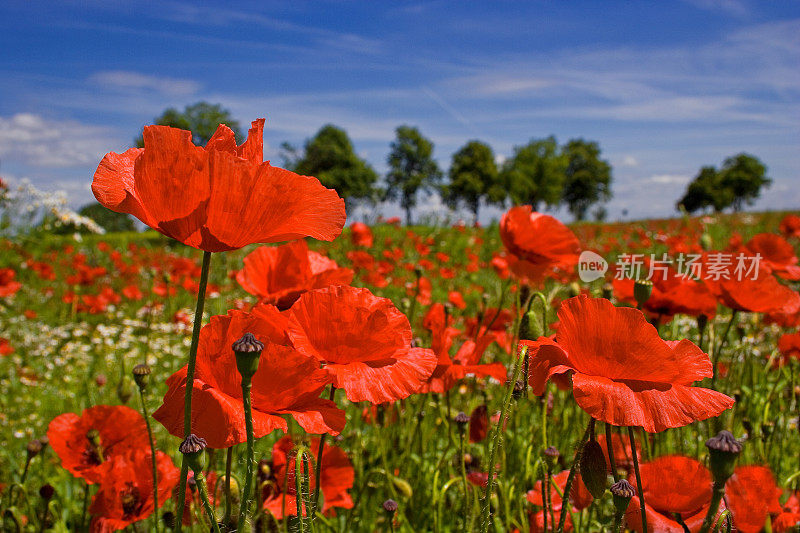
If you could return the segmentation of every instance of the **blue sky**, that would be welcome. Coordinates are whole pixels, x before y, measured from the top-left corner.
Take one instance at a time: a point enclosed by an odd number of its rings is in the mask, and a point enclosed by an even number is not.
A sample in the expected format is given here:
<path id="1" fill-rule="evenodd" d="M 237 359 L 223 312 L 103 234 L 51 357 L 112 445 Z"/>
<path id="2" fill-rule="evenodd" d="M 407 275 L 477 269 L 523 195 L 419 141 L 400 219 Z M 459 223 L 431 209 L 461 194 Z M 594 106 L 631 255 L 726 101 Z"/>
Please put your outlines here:
<path id="1" fill-rule="evenodd" d="M 685 186 L 702 165 L 719 165 L 725 157 L 746 151 L 764 160 L 775 183 L 755 206 L 760 209 L 800 208 L 800 3 L 699 0 L 667 2 L 503 2 L 206 2 L 37 2 L 7 0 L 0 5 L 0 173 L 13 179 L 28 178 L 41 189 L 66 191 L 76 207 L 92 199 L 88 185 L 103 153 L 127 149 L 141 128 L 169 106 L 181 107 L 202 100 L 223 104 L 244 125 L 259 117 L 267 117 L 265 157 L 276 160 L 281 141 L 300 144 L 328 122 L 346 128 L 359 152 L 381 173 L 397 125 L 416 125 L 435 142 L 435 156 L 446 169 L 452 153 L 471 138 L 489 142 L 499 159 L 511 155 L 513 147 L 554 133 L 561 143 L 576 136 L 598 141 L 614 168 L 614 200 L 608 205 L 609 217 L 669 216 Z M 423 212 L 440 209 L 435 198 L 423 202 Z M 388 216 L 400 212 L 391 206 L 383 210 Z"/>

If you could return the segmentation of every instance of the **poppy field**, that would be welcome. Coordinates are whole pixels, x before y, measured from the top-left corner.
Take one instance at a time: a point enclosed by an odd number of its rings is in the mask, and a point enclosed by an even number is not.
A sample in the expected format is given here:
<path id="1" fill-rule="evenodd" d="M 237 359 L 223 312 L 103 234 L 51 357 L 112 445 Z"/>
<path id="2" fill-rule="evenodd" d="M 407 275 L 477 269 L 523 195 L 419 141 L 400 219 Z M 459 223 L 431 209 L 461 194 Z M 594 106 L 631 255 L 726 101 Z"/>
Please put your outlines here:
<path id="1" fill-rule="evenodd" d="M 797 531 L 800 523 L 800 264 L 800 215 L 776 212 L 568 226 L 527 206 L 511 206 L 493 226 L 404 227 L 395 219 L 348 223 L 343 199 L 318 181 L 263 162 L 262 120 L 257 120 L 241 146 L 223 125 L 205 146 L 194 146 L 189 132 L 164 126 L 145 127 L 142 147 L 105 155 L 92 179 L 93 194 L 106 208 L 135 216 L 148 231 L 99 235 L 0 238 L 0 517 L 3 531 L 405 532 Z M 586 250 L 605 262 L 606 270 L 586 281 L 581 264 Z"/>

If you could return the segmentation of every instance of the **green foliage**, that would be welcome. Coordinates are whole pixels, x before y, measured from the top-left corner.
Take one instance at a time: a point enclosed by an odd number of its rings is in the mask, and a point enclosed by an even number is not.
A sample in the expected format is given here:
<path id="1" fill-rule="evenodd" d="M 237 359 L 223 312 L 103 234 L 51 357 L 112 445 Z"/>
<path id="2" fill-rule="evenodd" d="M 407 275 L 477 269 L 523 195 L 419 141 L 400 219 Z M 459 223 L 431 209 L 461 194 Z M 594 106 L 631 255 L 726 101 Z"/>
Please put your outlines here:
<path id="1" fill-rule="evenodd" d="M 560 202 L 565 179 L 565 174 L 569 161 L 567 157 L 560 149 L 554 136 L 545 139 L 531 140 L 527 145 L 514 147 L 514 156 L 504 164 L 501 179 L 513 204 L 531 204 L 534 210 L 538 210 L 538 206 L 542 201 L 549 206 L 557 206 Z"/>
<path id="2" fill-rule="evenodd" d="M 506 196 L 505 190 L 499 179 L 499 174 L 491 147 L 483 142 L 472 140 L 454 154 L 449 172 L 449 183 L 442 188 L 442 195 L 445 202 L 452 208 L 457 208 L 459 204 L 466 205 L 477 219 L 481 199 L 485 199 L 490 203 L 503 204 Z"/>
<path id="3" fill-rule="evenodd" d="M 732 198 L 731 204 L 736 212 L 740 211 L 744 204 L 751 205 L 760 195 L 762 188 L 770 187 L 772 180 L 766 176 L 766 166 L 757 158 L 745 153 L 741 153 L 725 160 L 720 171 L 720 183 L 723 190 L 729 191 Z"/>
<path id="4" fill-rule="evenodd" d="M 411 209 L 417 205 L 417 193 L 421 190 L 425 192 L 431 192 L 442 177 L 442 173 L 432 156 L 434 147 L 432 142 L 423 136 L 417 128 L 404 125 L 396 128 L 396 140 L 392 142 L 387 161 L 390 169 L 386 177 L 387 183 L 386 198 L 394 200 L 399 198 L 401 206 L 405 211 L 407 225 L 411 225 Z"/>
<path id="5" fill-rule="evenodd" d="M 154 120 L 154 124 L 168 126 L 191 131 L 195 145 L 204 146 L 213 135 L 219 125 L 224 124 L 234 131 L 238 144 L 244 140 L 238 121 L 234 120 L 231 114 L 219 104 L 212 104 L 202 101 L 191 105 L 186 106 L 182 112 L 174 108 L 168 108 L 162 114 Z M 143 139 L 141 135 L 134 140 L 137 147 L 143 147 Z"/>
<path id="6" fill-rule="evenodd" d="M 366 199 L 373 201 L 378 198 L 379 192 L 375 186 L 378 176 L 374 169 L 356 154 L 347 133 L 341 128 L 329 124 L 322 127 L 313 138 L 306 140 L 303 155 L 290 165 L 291 169 L 297 173 L 316 177 L 324 186 L 335 189 L 345 201 L 348 208 L 354 200 Z M 289 147 L 284 145 L 284 150 L 289 151 Z"/>
<path id="7" fill-rule="evenodd" d="M 691 213 L 710 207 L 716 212 L 720 212 L 726 208 L 733 207 L 734 211 L 740 211 L 744 205 L 752 205 L 760 195 L 762 189 L 769 186 L 772 180 L 766 176 L 766 168 L 758 158 L 744 153 L 725 159 L 720 170 L 712 166 L 703 167 L 695 178 L 687 187 L 685 194 L 677 203 L 677 207 Z"/>
<path id="8" fill-rule="evenodd" d="M 81 215 L 90 218 L 107 231 L 105 232 L 124 232 L 135 231 L 136 227 L 133 218 L 129 215 L 125 213 L 118 213 L 109 209 L 97 202 L 93 202 L 82 207 L 78 212 Z"/>
<path id="9" fill-rule="evenodd" d="M 565 172 L 565 179 L 562 197 L 577 220 L 584 220 L 589 207 L 596 203 L 609 200 L 612 195 L 611 191 L 612 171 L 610 164 L 606 161 L 600 158 L 601 151 L 597 142 L 580 139 L 572 139 L 564 147 L 562 153 L 567 158 L 568 162 Z M 605 210 L 598 208 L 595 212 L 595 218 L 602 221 L 606 214 Z M 604 215 L 598 218 L 598 214 Z"/>

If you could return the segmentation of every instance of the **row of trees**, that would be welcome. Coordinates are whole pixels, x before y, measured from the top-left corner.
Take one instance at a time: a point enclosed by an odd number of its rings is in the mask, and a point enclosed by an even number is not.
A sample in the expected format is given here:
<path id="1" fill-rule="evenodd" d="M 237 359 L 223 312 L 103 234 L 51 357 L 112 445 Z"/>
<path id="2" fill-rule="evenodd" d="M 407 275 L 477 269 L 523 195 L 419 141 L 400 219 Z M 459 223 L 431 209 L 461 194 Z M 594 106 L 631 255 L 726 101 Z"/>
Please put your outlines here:
<path id="1" fill-rule="evenodd" d="M 398 200 L 409 224 L 420 193 L 440 193 L 446 204 L 453 208 L 466 207 L 477 219 L 481 202 L 504 207 L 508 204 L 532 204 L 536 209 L 544 205 L 551 209 L 565 203 L 576 218 L 583 219 L 591 205 L 611 198 L 611 168 L 608 162 L 601 159 L 597 142 L 575 139 L 560 147 L 553 136 L 535 140 L 515 148 L 513 156 L 498 166 L 495 155 L 488 144 L 476 140 L 470 141 L 453 155 L 449 170 L 446 175 L 433 157 L 434 144 L 415 127 L 405 125 L 398 127 L 387 158 L 388 169 L 383 187 L 379 186 L 379 176 L 370 165 L 357 156 L 345 131 L 332 125 L 326 125 L 313 137 L 307 140 L 302 151 L 287 144 L 283 145 L 285 166 L 298 173 L 317 176 L 323 184 L 334 189 L 349 202 L 363 200 L 373 201 Z"/>

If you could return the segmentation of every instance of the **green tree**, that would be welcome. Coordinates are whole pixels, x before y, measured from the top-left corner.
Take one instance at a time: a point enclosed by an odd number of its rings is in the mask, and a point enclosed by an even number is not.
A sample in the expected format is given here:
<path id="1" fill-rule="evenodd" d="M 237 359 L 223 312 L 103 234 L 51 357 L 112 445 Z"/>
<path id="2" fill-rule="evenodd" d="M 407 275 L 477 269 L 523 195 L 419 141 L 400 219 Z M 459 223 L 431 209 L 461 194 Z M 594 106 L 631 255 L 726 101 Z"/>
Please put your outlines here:
<path id="1" fill-rule="evenodd" d="M 706 166 L 701 168 L 697 175 L 689 184 L 686 191 L 681 199 L 677 202 L 677 207 L 691 213 L 711 207 L 717 212 L 721 211 L 730 204 L 731 200 L 729 196 L 729 191 L 723 190 L 720 184 L 719 174 L 714 166 Z"/>
<path id="2" fill-rule="evenodd" d="M 734 211 L 740 211 L 744 205 L 752 205 L 756 199 L 760 196 L 762 188 L 770 187 L 772 180 L 766 174 L 766 166 L 757 158 L 745 153 L 740 153 L 725 160 L 719 172 L 719 182 L 722 189 L 729 195 Z"/>
<path id="3" fill-rule="evenodd" d="M 219 104 L 212 104 L 202 101 L 191 105 L 186 106 L 182 112 L 174 108 L 168 108 L 162 114 L 154 120 L 154 124 L 169 126 L 191 131 L 195 145 L 204 146 L 213 135 L 219 125 L 224 124 L 234 131 L 238 144 L 244 140 L 238 121 L 234 120 L 231 114 Z M 135 139 L 136 147 L 143 147 L 143 139 L 141 135 Z"/>
<path id="4" fill-rule="evenodd" d="M 473 139 L 453 155 L 452 161 L 449 171 L 449 183 L 442 188 L 442 195 L 445 202 L 452 208 L 457 208 L 459 204 L 466 205 L 474 215 L 477 221 L 481 199 L 500 205 L 504 204 L 505 196 L 505 190 L 499 179 L 499 174 L 492 149 L 486 144 Z"/>
<path id="5" fill-rule="evenodd" d="M 509 196 L 513 204 L 531 204 L 534 210 L 538 210 L 538 206 L 542 201 L 549 206 L 557 206 L 561 200 L 568 160 L 566 156 L 560 149 L 554 136 L 545 139 L 531 140 L 527 145 L 515 147 L 513 157 L 506 161 L 502 169 L 501 180 L 505 185 Z"/>
<path id="6" fill-rule="evenodd" d="M 388 156 L 387 161 L 390 169 L 386 177 L 387 183 L 386 198 L 393 200 L 400 199 L 401 206 L 405 211 L 406 224 L 411 225 L 411 210 L 417 205 L 417 195 L 420 190 L 427 193 L 433 190 L 442 177 L 442 173 L 432 155 L 434 146 L 432 142 L 423 136 L 417 128 L 404 125 L 396 128 L 396 140 L 391 143 L 391 150 Z"/>
<path id="7" fill-rule="evenodd" d="M 109 209 L 97 202 L 93 202 L 83 206 L 77 213 L 90 218 L 103 228 L 108 232 L 118 232 L 135 231 L 136 227 L 133 218 L 129 215 L 125 213 L 119 213 Z"/>
<path id="8" fill-rule="evenodd" d="M 597 142 L 580 139 L 572 139 L 564 146 L 563 153 L 566 157 L 568 162 L 565 172 L 565 179 L 563 191 L 563 199 L 577 220 L 584 220 L 590 206 L 596 203 L 608 201 L 612 197 L 611 188 L 612 175 L 610 163 L 600 158 L 601 151 Z"/>
<path id="9" fill-rule="evenodd" d="M 375 186 L 378 176 L 374 169 L 367 163 L 356 155 L 351 142 L 345 131 L 335 126 L 329 124 L 322 127 L 313 138 L 306 140 L 303 154 L 293 160 L 287 158 L 291 170 L 304 175 L 315 176 L 324 186 L 335 189 L 345 201 L 348 210 L 354 201 L 367 199 L 374 202 L 379 196 L 380 192 Z M 291 147 L 284 143 L 283 148 L 285 152 L 292 152 Z"/>

